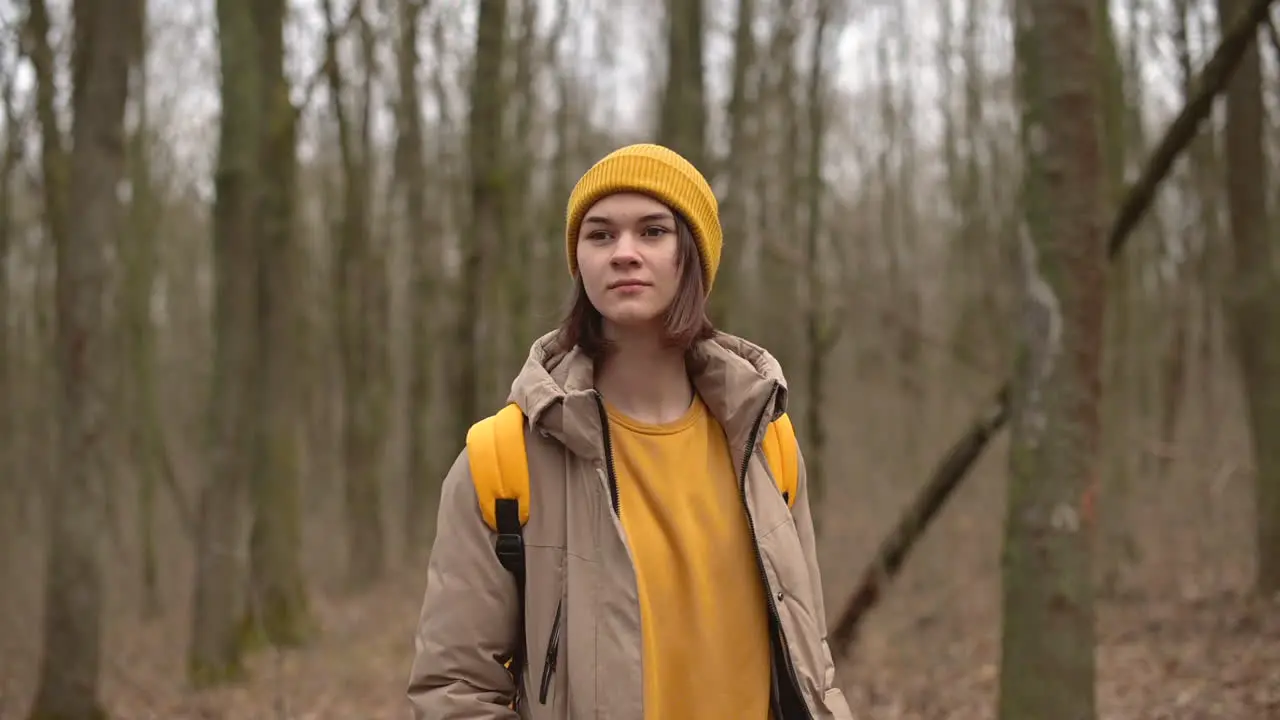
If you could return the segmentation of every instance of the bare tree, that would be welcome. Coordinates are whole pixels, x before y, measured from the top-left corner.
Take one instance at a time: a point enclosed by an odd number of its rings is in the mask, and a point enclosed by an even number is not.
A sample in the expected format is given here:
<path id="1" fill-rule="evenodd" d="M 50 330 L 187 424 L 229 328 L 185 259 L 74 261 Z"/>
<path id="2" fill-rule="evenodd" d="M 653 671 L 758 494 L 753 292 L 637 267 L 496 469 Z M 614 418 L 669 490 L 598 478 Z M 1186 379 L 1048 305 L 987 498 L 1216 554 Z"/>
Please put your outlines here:
<path id="1" fill-rule="evenodd" d="M 104 588 L 100 538 L 104 525 L 103 498 L 108 489 L 106 417 L 110 367 L 107 361 L 109 327 L 104 310 L 110 270 L 108 252 L 120 216 L 116 190 L 124 170 L 124 116 L 132 42 L 141 25 L 136 2 L 121 6 L 78 0 L 73 5 L 75 24 L 73 59 L 73 121 L 67 202 L 77 210 L 67 217 L 66 233 L 57 248 L 57 328 L 59 465 L 49 492 L 49 549 L 44 626 L 45 651 L 31 719 L 96 720 L 104 716 L 99 695 Z"/>
<path id="2" fill-rule="evenodd" d="M 339 35 L 331 0 L 323 0 L 326 29 L 326 67 L 332 112 L 336 122 L 342 172 L 342 197 L 333 270 L 342 376 L 344 417 L 342 435 L 349 583 L 354 590 L 366 589 L 382 577 L 386 566 L 385 539 L 382 516 L 381 461 L 384 436 L 389 415 L 386 273 L 385 263 L 372 228 L 371 191 L 375 160 L 371 129 L 375 41 L 364 0 L 355 0 L 351 16 L 360 29 L 359 50 L 364 77 L 357 86 L 339 60 L 337 49 Z M 354 114 L 346 102 L 346 91 L 358 86 L 360 101 Z"/>
<path id="3" fill-rule="evenodd" d="M 258 61 L 258 40 L 254 29 L 253 0 L 217 0 L 222 105 L 213 215 L 214 295 L 214 351 L 207 466 L 197 519 L 196 572 L 188 673 L 196 687 L 237 679 L 244 672 L 238 632 L 243 609 L 242 531 L 247 480 L 252 472 L 252 451 L 259 420 L 253 400 L 260 392 L 255 375 L 256 317 L 257 309 L 256 214 L 261 182 L 257 172 L 261 135 L 261 92 Z"/>
<path id="4" fill-rule="evenodd" d="M 501 138 L 504 87 L 501 72 L 505 50 L 507 0 L 481 0 L 476 28 L 475 61 L 470 82 L 470 102 L 467 132 L 467 154 L 470 183 L 470 213 L 462 251 L 463 267 L 455 288 L 460 301 L 455 311 L 451 378 L 453 395 L 450 410 L 454 417 L 452 438 L 454 447 L 462 447 L 468 427 L 478 419 L 484 378 L 492 377 L 478 349 L 477 316 L 484 302 L 485 282 L 492 279 L 492 266 L 484 261 L 501 245 L 500 224 L 504 186 Z"/>
<path id="5" fill-rule="evenodd" d="M 1250 44 L 1226 92 L 1225 167 L 1229 224 L 1234 255 L 1234 280 L 1226 298 L 1232 314 L 1234 339 L 1245 388 L 1256 468 L 1257 547 L 1258 561 L 1256 580 L 1259 592 L 1269 595 L 1280 591 L 1280 442 L 1280 359 L 1280 251 L 1275 228 L 1269 224 L 1267 203 L 1268 167 L 1263 137 L 1265 119 L 1260 52 L 1255 42 Z M 1224 27 L 1234 19 L 1246 17 L 1246 3 L 1241 0 L 1217 0 Z"/>
<path id="6" fill-rule="evenodd" d="M 417 76 L 420 64 L 418 52 L 418 27 L 426 0 L 396 0 L 399 41 L 396 52 L 399 95 L 397 105 L 395 162 L 397 185 L 409 254 L 408 332 L 409 338 L 407 421 L 407 487 L 404 524 L 407 557 L 417 557 L 424 542 L 433 535 L 429 524 L 436 495 L 438 463 L 432 461 L 433 453 L 443 452 L 432 443 L 428 427 L 428 415 L 432 401 L 434 309 L 433 304 L 437 274 L 434 269 L 439 253 L 438 233 L 429 233 L 428 202 L 422 112 Z"/>
<path id="7" fill-rule="evenodd" d="M 823 208 L 827 192 L 821 172 L 827 119 L 825 91 L 827 44 L 831 28 L 830 3 L 823 2 L 818 5 L 811 49 L 807 96 L 808 152 L 806 162 L 805 272 L 797 274 L 799 281 L 808 297 L 805 312 L 806 379 L 808 396 L 805 403 L 805 450 L 812 503 L 820 507 L 824 496 L 826 478 L 824 458 L 826 447 L 825 425 L 821 416 L 824 394 L 827 390 L 826 369 L 830 355 L 842 324 L 828 309 L 830 301 L 826 292 L 828 260 L 823 247 Z"/>
<path id="8" fill-rule="evenodd" d="M 15 99 L 16 63 L 14 67 L 6 68 L 0 89 L 0 101 L 3 107 L 5 134 L 0 157 L 0 268 L 8 268 L 11 256 L 15 254 L 14 179 L 23 156 L 24 123 L 20 121 Z M 17 489 L 17 455 L 16 428 L 11 418 L 16 417 L 18 410 L 13 384 L 13 372 L 16 364 L 11 353 L 14 346 L 12 323 L 13 310 L 12 291 L 7 271 L 0 271 L 0 398 L 5 398 L 4 407 L 0 412 L 0 477 L 6 478 L 8 487 Z"/>
<path id="9" fill-rule="evenodd" d="M 1103 193 L 1105 173 L 1099 112 L 1096 6 L 1093 0 L 1019 0 L 1014 3 L 1015 45 L 1025 167 L 1023 231 L 1020 240 L 1024 287 L 1017 333 L 1019 350 L 1012 396 L 1010 472 L 1003 573 L 1003 628 L 999 704 L 1000 717 L 1085 720 L 1096 716 L 1092 558 L 1092 499 L 1098 460 L 1100 382 L 1107 256 Z"/>
<path id="10" fill-rule="evenodd" d="M 752 122 L 757 100 L 754 86 L 756 49 L 753 27 L 757 13 L 756 0 L 738 0 L 730 96 L 726 110 L 728 126 L 728 152 L 719 164 L 727 186 L 720 207 L 724 236 L 744 245 L 747 235 L 750 180 L 748 173 L 752 165 Z M 740 291 L 744 252 L 728 253 L 722 260 L 722 267 L 717 277 L 717 291 L 711 295 L 709 313 L 717 326 L 731 327 L 737 316 L 741 316 Z"/>
<path id="11" fill-rule="evenodd" d="M 154 143 L 145 57 L 148 38 L 144 27 L 140 34 L 137 51 L 131 61 L 133 103 L 137 110 L 137 120 L 129 141 L 128 154 L 130 198 L 128 223 L 130 237 L 121 239 L 124 275 L 121 297 L 122 313 L 127 335 L 124 355 L 129 369 L 127 396 L 134 411 L 130 429 L 129 444 L 138 482 L 138 539 L 141 551 L 142 615 L 150 619 L 161 612 L 155 527 L 155 498 L 162 479 L 174 488 L 173 468 L 164 444 L 157 383 L 155 328 L 152 319 L 152 300 L 157 272 L 157 198 L 151 171 L 150 151 Z"/>
<path id="12" fill-rule="evenodd" d="M 1099 524 L 1101 536 L 1099 566 L 1103 594 L 1110 594 L 1117 590 L 1123 563 L 1134 560 L 1136 551 L 1124 511 L 1132 480 L 1128 471 L 1132 454 L 1127 452 L 1132 423 L 1127 422 L 1134 414 L 1127 409 L 1135 398 L 1129 370 L 1135 367 L 1133 334 L 1135 304 L 1131 290 L 1141 268 L 1141 258 L 1128 257 L 1119 260 L 1117 270 L 1110 276 L 1108 293 L 1114 300 L 1107 307 L 1107 340 L 1104 354 L 1102 423 L 1103 427 L 1103 464 L 1109 471 L 1104 474 L 1100 491 L 1105 500 L 1100 503 Z M 1105 168 L 1103 195 L 1107 215 L 1111 216 L 1121 200 L 1124 189 L 1124 171 L 1130 152 L 1124 122 L 1130 115 L 1125 96 L 1125 68 L 1121 67 L 1108 0 L 1095 0 L 1098 65 L 1099 100 Z"/>
<path id="13" fill-rule="evenodd" d="M 257 162 L 262 182 L 255 209 L 257 310 L 255 339 L 257 358 L 256 373 L 262 374 L 261 391 L 255 395 L 259 424 L 253 447 L 251 494 L 253 509 L 249 550 L 250 567 L 247 630 L 241 637 L 260 638 L 278 646 L 299 646 L 314 629 L 300 562 L 301 520 L 297 435 L 299 396 L 298 367 L 300 352 L 298 293 L 301 255 L 295 235 L 296 151 L 296 110 L 289 97 L 290 87 L 284 72 L 284 30 L 286 0 L 256 0 L 253 4 L 261 108 Z"/>
<path id="14" fill-rule="evenodd" d="M 667 74 L 661 105 L 658 136 L 663 143 L 677 151 L 697 167 L 703 168 L 706 155 L 706 109 L 703 73 L 703 0 L 667 0 L 665 16 L 667 51 Z"/>

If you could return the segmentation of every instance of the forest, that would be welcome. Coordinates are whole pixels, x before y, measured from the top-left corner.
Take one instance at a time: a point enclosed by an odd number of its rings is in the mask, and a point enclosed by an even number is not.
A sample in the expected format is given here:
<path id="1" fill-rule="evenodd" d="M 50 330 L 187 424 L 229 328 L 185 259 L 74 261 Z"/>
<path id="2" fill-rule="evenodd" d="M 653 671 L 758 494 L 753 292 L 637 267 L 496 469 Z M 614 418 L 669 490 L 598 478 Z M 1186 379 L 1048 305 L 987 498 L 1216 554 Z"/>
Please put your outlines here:
<path id="1" fill-rule="evenodd" d="M 709 312 L 717 327 L 765 346 L 785 368 L 792 416 L 807 467 L 837 679 L 859 720 L 1280 718 L 1280 9 L 1263 0 L 0 0 L 0 583 L 0 720 L 405 718 L 405 691 L 442 480 L 475 422 L 499 409 L 534 339 L 558 325 L 572 289 L 564 258 L 565 202 L 577 178 L 601 156 L 629 142 L 661 142 L 693 161 L 715 188 L 726 242 Z"/>

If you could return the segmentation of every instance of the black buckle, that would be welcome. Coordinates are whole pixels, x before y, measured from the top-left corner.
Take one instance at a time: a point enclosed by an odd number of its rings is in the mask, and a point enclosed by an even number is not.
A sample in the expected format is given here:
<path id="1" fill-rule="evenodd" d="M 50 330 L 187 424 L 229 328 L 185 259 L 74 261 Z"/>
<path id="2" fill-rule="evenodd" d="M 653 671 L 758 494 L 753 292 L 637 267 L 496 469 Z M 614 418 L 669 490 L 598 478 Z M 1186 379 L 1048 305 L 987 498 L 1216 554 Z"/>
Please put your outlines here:
<path id="1" fill-rule="evenodd" d="M 519 563 L 522 558 L 523 540 L 520 534 L 499 533 L 497 537 L 495 551 L 504 567 L 511 569 L 513 563 Z"/>

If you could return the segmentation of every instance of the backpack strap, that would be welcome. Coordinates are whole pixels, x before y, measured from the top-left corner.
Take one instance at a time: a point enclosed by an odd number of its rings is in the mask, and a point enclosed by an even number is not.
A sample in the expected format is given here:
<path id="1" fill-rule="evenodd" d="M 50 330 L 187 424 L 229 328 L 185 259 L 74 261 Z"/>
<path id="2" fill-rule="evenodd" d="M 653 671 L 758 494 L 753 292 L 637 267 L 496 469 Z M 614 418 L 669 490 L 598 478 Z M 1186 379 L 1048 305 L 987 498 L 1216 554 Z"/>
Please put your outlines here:
<path id="1" fill-rule="evenodd" d="M 768 425 L 762 444 L 766 458 L 779 490 L 790 508 L 794 505 L 798 483 L 799 462 L 798 457 L 798 447 L 793 425 L 788 415 L 784 413 L 776 420 Z"/>
<path id="2" fill-rule="evenodd" d="M 529 518 L 529 477 L 526 455 L 523 413 L 515 403 L 509 403 L 497 413 L 474 424 L 467 433 L 466 444 L 471 475 L 482 515 L 487 525 L 496 533 L 495 553 L 503 567 L 513 575 L 517 586 L 520 624 L 520 642 L 507 666 L 516 683 L 517 690 L 515 706 L 519 704 L 522 671 L 527 654 L 523 629 L 525 606 L 525 556 L 522 530 Z"/>
<path id="3" fill-rule="evenodd" d="M 502 408 L 499 412 L 475 423 L 468 431 L 466 441 L 469 463 L 482 514 L 487 524 L 496 532 L 503 533 L 499 526 L 498 500 L 513 500 L 514 504 L 516 526 L 521 527 L 527 522 L 529 514 L 528 496 L 529 490 L 529 476 L 526 458 L 524 417 L 518 405 L 511 403 Z"/>

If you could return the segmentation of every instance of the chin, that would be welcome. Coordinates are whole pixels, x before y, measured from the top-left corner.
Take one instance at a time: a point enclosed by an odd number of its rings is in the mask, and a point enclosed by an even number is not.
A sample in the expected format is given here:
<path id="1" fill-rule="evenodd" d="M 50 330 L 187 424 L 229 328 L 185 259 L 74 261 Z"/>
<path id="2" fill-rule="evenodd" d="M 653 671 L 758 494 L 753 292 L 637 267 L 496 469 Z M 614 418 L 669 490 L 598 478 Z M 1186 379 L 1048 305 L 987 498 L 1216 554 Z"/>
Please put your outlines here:
<path id="1" fill-rule="evenodd" d="M 620 329 L 633 329 L 651 326 L 662 321 L 663 312 L 659 310 L 631 306 L 633 307 L 616 307 L 602 309 L 601 314 L 606 322 Z"/>
<path id="2" fill-rule="evenodd" d="M 652 326 L 661 321 L 661 313 L 625 311 L 614 313 L 602 314 L 607 322 L 621 329 L 632 329 Z"/>

